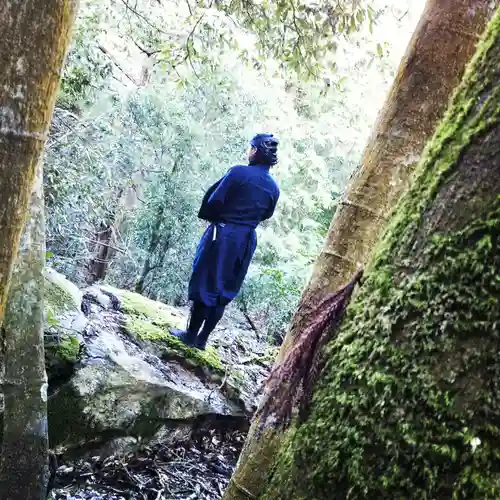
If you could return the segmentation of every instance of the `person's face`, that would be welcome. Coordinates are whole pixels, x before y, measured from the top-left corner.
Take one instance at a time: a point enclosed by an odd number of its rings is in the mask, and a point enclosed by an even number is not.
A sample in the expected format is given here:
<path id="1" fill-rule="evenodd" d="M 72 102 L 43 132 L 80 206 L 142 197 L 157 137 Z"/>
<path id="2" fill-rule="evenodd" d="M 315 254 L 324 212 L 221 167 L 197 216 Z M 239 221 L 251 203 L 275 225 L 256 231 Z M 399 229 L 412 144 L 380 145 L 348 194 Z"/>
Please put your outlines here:
<path id="1" fill-rule="evenodd" d="M 251 161 L 254 157 L 256 152 L 256 148 L 255 147 L 250 145 L 247 151 L 247 155 L 248 161 Z"/>

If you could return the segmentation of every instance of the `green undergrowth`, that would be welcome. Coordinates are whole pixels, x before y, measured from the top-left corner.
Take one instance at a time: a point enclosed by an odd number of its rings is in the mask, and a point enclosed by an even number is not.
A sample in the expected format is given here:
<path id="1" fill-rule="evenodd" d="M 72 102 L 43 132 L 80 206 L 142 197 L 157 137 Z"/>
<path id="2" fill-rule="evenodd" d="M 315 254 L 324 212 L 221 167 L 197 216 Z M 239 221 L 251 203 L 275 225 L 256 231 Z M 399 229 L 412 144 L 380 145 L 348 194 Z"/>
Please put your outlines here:
<path id="1" fill-rule="evenodd" d="M 453 230 L 425 233 L 426 215 L 446 198 L 439 198 L 445 185 L 455 187 L 447 192 L 459 192 L 460 182 L 467 182 L 468 169 L 458 167 L 470 145 L 494 126 L 498 128 L 500 97 L 490 78 L 498 78 L 500 19 L 499 9 L 461 87 L 419 166 L 412 188 L 399 205 L 369 268 L 362 287 L 353 299 L 338 335 L 328 345 L 324 353 L 327 363 L 316 386 L 309 418 L 298 428 L 281 448 L 267 491 L 261 498 L 266 500 L 305 499 L 496 499 L 500 498 L 500 224 L 500 195 L 485 190 L 479 203 L 469 199 L 451 198 L 450 210 L 459 210 L 463 221 Z M 479 158 L 469 158 L 476 167 L 487 168 Z M 498 167 L 490 166 L 494 176 Z"/>
<path id="2" fill-rule="evenodd" d="M 125 314 L 125 328 L 130 335 L 141 341 L 150 342 L 161 348 L 163 359 L 184 359 L 195 366 L 205 366 L 214 372 L 222 372 L 224 368 L 220 357 L 213 347 L 209 347 L 204 351 L 189 347 L 179 340 L 169 332 L 169 328 L 182 329 L 186 322 L 181 313 L 174 308 L 156 301 L 154 301 L 135 293 L 107 286 L 103 288 L 116 296 L 121 300 L 122 310 Z"/>

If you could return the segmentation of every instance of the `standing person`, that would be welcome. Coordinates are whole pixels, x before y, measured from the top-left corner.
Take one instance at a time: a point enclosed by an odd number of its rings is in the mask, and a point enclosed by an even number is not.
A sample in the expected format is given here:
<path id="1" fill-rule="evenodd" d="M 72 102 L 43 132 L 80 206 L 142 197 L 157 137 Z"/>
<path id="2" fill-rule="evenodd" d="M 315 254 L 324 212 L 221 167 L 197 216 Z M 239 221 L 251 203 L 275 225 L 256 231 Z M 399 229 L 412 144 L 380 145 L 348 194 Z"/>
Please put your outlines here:
<path id="1" fill-rule="evenodd" d="M 235 166 L 230 169 L 225 176 L 209 188 L 203 199 L 198 217 L 211 223 L 200 240 L 194 260 L 192 274 L 189 284 L 189 298 L 193 303 L 187 331 L 175 334 L 186 344 L 204 350 L 209 336 L 222 317 L 226 306 L 237 296 L 245 277 L 257 245 L 256 228 L 262 221 L 270 218 L 273 214 L 280 194 L 278 186 L 270 174 L 270 168 L 277 163 L 278 139 L 271 134 L 257 134 L 250 142 L 248 153 L 248 165 Z"/>

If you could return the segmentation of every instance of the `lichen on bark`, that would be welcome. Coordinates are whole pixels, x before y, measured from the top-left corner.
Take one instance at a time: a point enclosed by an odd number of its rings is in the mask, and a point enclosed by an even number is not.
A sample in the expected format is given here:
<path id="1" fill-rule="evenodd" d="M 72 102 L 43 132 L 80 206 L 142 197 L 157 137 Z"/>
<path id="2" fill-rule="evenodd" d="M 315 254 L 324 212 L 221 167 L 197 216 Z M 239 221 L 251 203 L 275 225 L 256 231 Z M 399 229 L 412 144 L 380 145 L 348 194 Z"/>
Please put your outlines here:
<path id="1" fill-rule="evenodd" d="M 45 237 L 42 166 L 40 162 L 37 171 L 35 186 L 31 199 L 28 219 L 23 230 L 18 258 L 15 266 L 2 330 L 4 349 L 3 369 L 4 373 L 2 386 L 4 398 L 2 449 L 0 465 L 0 497 L 16 499 L 41 499 L 45 497 L 48 477 L 47 455 L 48 451 L 47 406 L 47 380 L 44 361 L 43 308 L 45 249 Z"/>
<path id="2" fill-rule="evenodd" d="M 500 356 L 500 255 L 497 249 L 500 241 L 500 11 L 499 7 L 442 123 L 426 150 L 410 189 L 400 201 L 365 275 L 365 283 L 351 305 L 338 337 L 326 347 L 327 365 L 316 388 L 310 417 L 283 446 L 263 499 L 402 498 L 449 498 L 492 499 L 500 497 L 500 475 L 497 464 L 500 453 Z"/>

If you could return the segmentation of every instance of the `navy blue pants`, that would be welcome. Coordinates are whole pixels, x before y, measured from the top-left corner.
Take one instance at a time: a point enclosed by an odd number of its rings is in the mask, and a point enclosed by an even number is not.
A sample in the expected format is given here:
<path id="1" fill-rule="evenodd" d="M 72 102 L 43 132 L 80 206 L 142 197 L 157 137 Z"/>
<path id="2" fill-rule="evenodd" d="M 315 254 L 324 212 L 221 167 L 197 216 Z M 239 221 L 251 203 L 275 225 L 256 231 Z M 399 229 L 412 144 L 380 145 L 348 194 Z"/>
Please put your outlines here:
<path id="1" fill-rule="evenodd" d="M 235 224 L 223 223 L 217 223 L 209 226 L 203 235 L 199 243 L 193 264 L 193 269 L 189 285 L 189 299 L 196 303 L 201 303 L 208 307 L 219 307 L 228 305 L 238 294 L 245 278 L 257 244 L 256 232 L 253 227 Z"/>
<path id="2" fill-rule="evenodd" d="M 205 343 L 209 335 L 214 329 L 224 314 L 225 306 L 209 307 L 200 302 L 194 302 L 191 311 L 191 315 L 188 327 L 188 333 L 195 335 L 199 334 L 197 337 Z M 203 329 L 200 331 L 203 324 Z"/>

